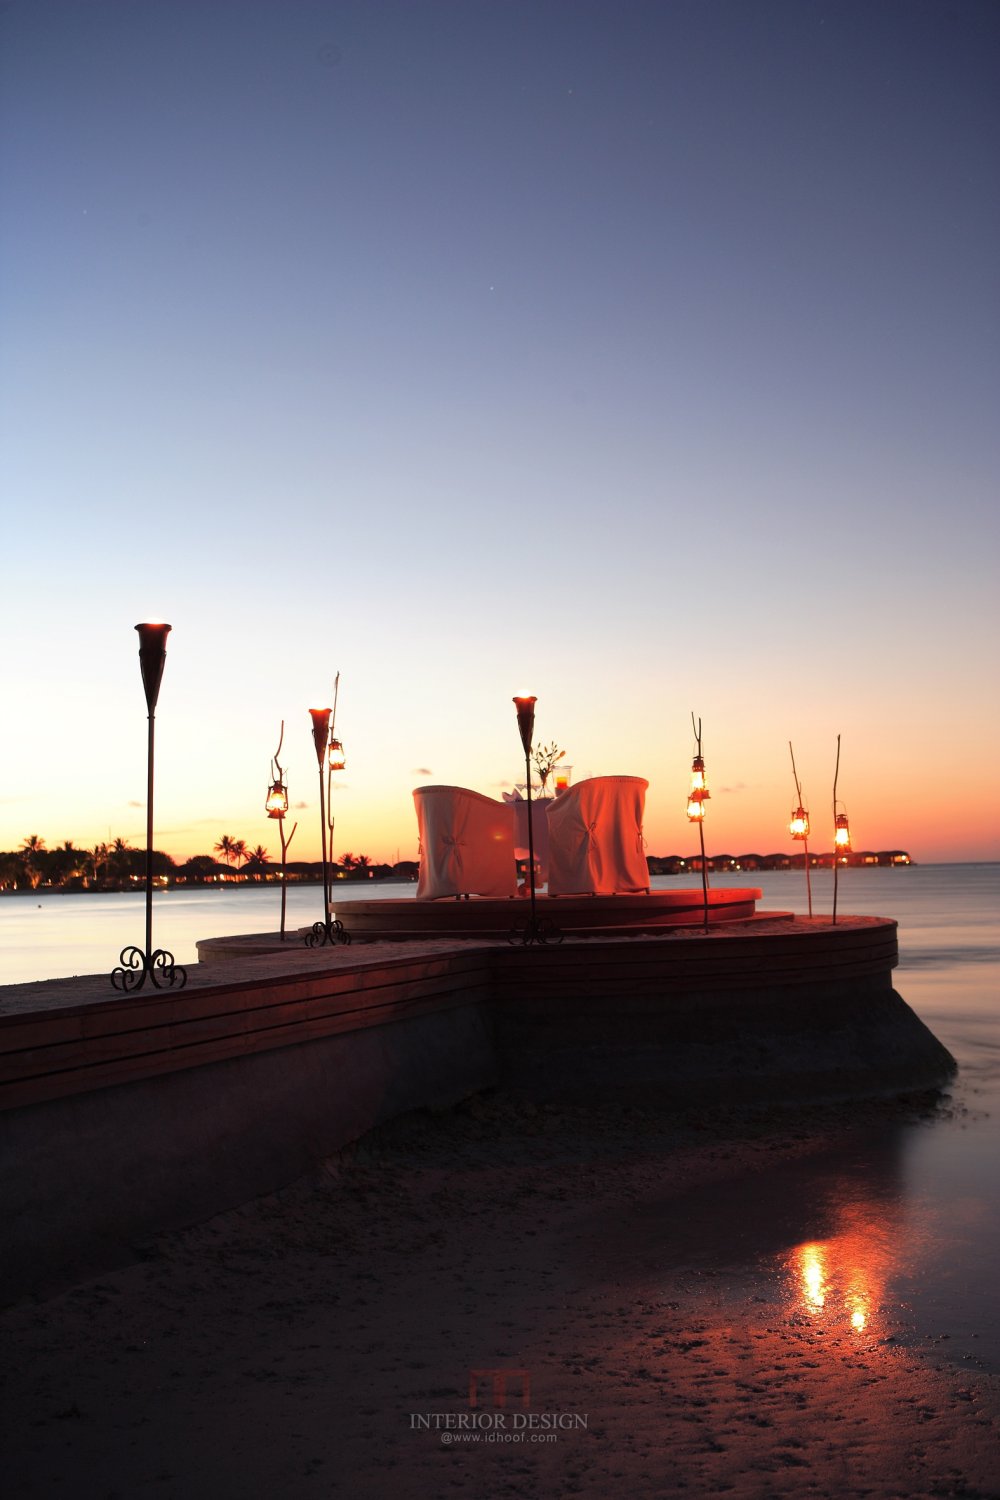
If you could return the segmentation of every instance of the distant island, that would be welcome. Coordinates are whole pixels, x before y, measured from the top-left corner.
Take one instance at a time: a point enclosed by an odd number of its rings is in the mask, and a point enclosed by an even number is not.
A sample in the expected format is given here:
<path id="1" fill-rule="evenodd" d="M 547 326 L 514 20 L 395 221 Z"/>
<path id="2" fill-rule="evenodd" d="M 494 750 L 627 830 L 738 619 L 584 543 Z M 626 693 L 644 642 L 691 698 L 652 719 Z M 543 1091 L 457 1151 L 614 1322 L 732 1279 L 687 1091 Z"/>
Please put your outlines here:
<path id="1" fill-rule="evenodd" d="M 761 854 L 752 852 L 735 855 L 725 853 L 708 856 L 706 862 L 709 873 L 720 873 L 796 870 L 804 868 L 804 855 L 796 851 L 788 854 L 781 853 Z M 810 850 L 809 859 L 810 868 L 832 868 L 835 862 L 842 867 L 863 866 L 908 866 L 915 863 L 907 851 L 895 849 L 875 851 L 865 850 L 836 855 L 832 852 L 814 853 Z M 661 856 L 648 855 L 647 860 L 651 875 L 678 875 L 693 871 L 701 873 L 702 862 L 700 855 L 687 858 L 675 855 Z"/>
<path id="2" fill-rule="evenodd" d="M 0 853 L 0 891 L 39 890 L 114 892 L 139 889 L 145 881 L 145 850 L 132 848 L 123 838 L 90 850 L 75 848 L 70 840 L 50 851 L 38 835 L 30 835 L 18 850 Z M 259 845 L 251 851 L 244 842 L 223 835 L 215 847 L 225 858 L 200 854 L 180 863 L 162 851 L 153 850 L 153 875 L 160 887 L 274 884 L 282 880 L 281 864 Z M 408 859 L 391 864 L 375 863 L 363 854 L 346 853 L 330 865 L 331 876 L 336 882 L 417 881 L 418 863 Z M 789 853 L 714 854 L 705 859 L 709 873 L 722 875 L 803 869 L 803 854 L 796 851 Z M 836 857 L 841 867 L 908 866 L 914 863 L 906 850 L 853 851 Z M 663 855 L 646 856 L 651 876 L 701 875 L 701 856 Z M 287 861 L 284 878 L 290 883 L 322 880 L 321 861 Z M 811 869 L 833 868 L 833 851 L 809 855 Z"/>

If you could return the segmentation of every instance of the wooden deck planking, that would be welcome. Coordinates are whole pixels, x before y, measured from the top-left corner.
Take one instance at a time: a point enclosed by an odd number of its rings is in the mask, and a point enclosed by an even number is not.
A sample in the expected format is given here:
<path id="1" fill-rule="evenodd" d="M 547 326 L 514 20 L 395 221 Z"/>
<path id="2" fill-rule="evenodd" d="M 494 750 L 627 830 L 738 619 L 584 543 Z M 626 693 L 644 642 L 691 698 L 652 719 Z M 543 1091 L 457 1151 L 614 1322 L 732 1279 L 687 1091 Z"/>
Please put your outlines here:
<path id="1" fill-rule="evenodd" d="M 33 1012 L 0 1015 L 0 1108 L 13 1108 L 378 1026 L 436 1010 L 482 1004 L 527 1017 L 531 1011 L 594 1015 L 612 999 L 626 1011 L 633 1000 L 644 1006 L 661 1001 L 668 1015 L 670 998 L 731 991 L 737 998 L 754 991 L 887 976 L 898 959 L 895 922 L 851 917 L 835 928 L 821 921 L 786 931 L 783 920 L 750 928 L 712 929 L 709 934 L 663 933 L 658 937 L 569 938 L 563 945 L 526 948 L 501 942 L 436 944 L 434 951 L 395 953 L 389 944 L 338 950 L 322 968 L 315 957 L 292 953 L 233 962 L 223 982 L 204 978 L 186 991 L 110 997 Z M 200 968 L 213 976 L 224 971 L 209 964 Z"/>

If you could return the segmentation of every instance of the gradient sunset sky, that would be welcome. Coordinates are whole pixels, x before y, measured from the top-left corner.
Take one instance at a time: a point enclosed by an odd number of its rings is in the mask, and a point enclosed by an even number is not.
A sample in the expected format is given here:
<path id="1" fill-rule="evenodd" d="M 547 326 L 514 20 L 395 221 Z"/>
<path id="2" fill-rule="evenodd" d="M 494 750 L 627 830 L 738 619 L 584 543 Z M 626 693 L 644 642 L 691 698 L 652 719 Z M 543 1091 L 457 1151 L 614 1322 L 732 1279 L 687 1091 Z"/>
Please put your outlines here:
<path id="1" fill-rule="evenodd" d="M 646 775 L 648 851 L 692 853 L 697 841 L 684 816 L 693 711 L 702 717 L 710 785 L 708 851 L 789 850 L 792 738 L 819 849 L 828 847 L 836 734 L 843 740 L 839 790 L 859 848 L 907 847 L 917 860 L 1000 858 L 1000 697 L 998 693 L 1000 485 L 1000 6 L 993 0 L 717 0 L 389 3 L 11 0 L 0 8 L 0 486 L 4 507 L 1 846 L 144 838 L 146 724 L 134 623 L 172 622 L 157 718 L 156 845 L 179 857 L 209 851 L 223 832 L 278 850 L 262 801 L 282 718 L 299 859 L 318 855 L 317 774 L 308 713 L 342 675 L 337 725 L 348 751 L 333 851 L 415 858 L 414 785 L 455 782 L 495 795 L 524 776 L 512 694 L 537 693 L 537 739 L 565 746 L 574 777 L 611 772 Z"/>

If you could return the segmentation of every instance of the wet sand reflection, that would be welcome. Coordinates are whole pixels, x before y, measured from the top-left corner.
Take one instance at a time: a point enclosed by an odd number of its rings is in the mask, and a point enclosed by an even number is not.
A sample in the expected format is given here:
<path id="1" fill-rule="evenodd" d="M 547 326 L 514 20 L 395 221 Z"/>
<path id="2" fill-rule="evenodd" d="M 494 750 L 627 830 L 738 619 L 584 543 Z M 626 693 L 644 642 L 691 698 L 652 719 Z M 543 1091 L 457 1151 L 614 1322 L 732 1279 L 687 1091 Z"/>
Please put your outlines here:
<path id="1" fill-rule="evenodd" d="M 823 1149 L 757 1172 L 700 1184 L 633 1210 L 621 1224 L 612 1251 L 616 1274 L 626 1266 L 639 1278 L 663 1270 L 689 1272 L 694 1285 L 712 1285 L 728 1299 L 778 1304 L 788 1322 L 820 1332 L 871 1341 L 904 1335 L 913 1315 L 908 1301 L 914 1270 L 927 1246 L 931 1228 L 905 1188 L 906 1129 L 888 1127 L 847 1133 Z"/>

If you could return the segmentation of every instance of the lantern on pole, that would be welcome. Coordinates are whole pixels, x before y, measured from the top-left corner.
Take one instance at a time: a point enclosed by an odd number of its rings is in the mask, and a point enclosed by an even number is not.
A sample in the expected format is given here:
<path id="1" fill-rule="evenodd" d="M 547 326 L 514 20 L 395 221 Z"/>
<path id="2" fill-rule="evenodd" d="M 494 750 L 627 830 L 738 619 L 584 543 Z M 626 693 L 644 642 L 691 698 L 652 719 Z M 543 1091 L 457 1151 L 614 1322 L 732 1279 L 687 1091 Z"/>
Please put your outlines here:
<path id="1" fill-rule="evenodd" d="M 327 750 L 327 777 L 326 788 L 327 822 L 331 863 L 334 858 L 334 842 L 335 820 L 333 801 L 333 774 L 344 770 L 346 766 L 346 758 L 342 742 L 336 735 L 336 717 L 339 698 L 339 675 L 339 669 L 335 677 L 333 697 L 333 707 L 330 720 Z"/>
<path id="2" fill-rule="evenodd" d="M 801 784 L 797 775 L 792 744 L 789 740 L 789 747 L 796 791 L 797 805 L 790 816 L 789 831 L 793 840 L 802 841 L 804 846 L 804 865 L 806 874 L 808 913 L 811 919 L 812 913 L 811 880 L 808 841 L 810 830 L 809 814 L 804 805 Z"/>
<path id="3" fill-rule="evenodd" d="M 288 810 L 288 793 L 283 770 L 279 759 L 283 743 L 284 723 L 282 719 L 278 747 L 272 759 L 271 780 L 265 804 L 268 817 L 277 820 L 281 849 L 281 899 L 279 936 L 282 942 L 285 938 L 287 886 L 287 851 L 297 828 L 297 822 L 293 825 L 291 833 L 286 836 L 284 820 Z"/>
<path id="4" fill-rule="evenodd" d="M 269 818 L 276 819 L 283 819 L 288 812 L 288 800 L 287 787 L 278 775 L 269 785 L 265 803 L 265 809 Z"/>
<path id="5" fill-rule="evenodd" d="M 846 863 L 846 854 L 851 850 L 851 836 L 846 811 L 838 812 L 837 787 L 839 775 L 839 766 L 841 735 L 837 735 L 837 750 L 833 788 L 834 844 L 834 880 L 832 922 L 836 925 L 837 917 L 838 885 L 838 876 L 841 863 Z"/>
<path id="6" fill-rule="evenodd" d="M 694 822 L 702 822 L 705 815 L 704 803 L 711 797 L 706 781 L 704 760 L 700 752 L 694 758 L 692 764 L 690 789 L 688 794 L 687 813 L 688 820 Z"/>
<path id="7" fill-rule="evenodd" d="M 704 927 L 707 932 L 709 920 L 708 876 L 704 837 L 705 802 L 711 798 L 707 783 L 702 747 L 701 719 L 696 720 L 692 711 L 691 719 L 696 741 L 696 752 L 692 762 L 690 785 L 687 804 L 687 820 L 698 824 L 701 857 L 702 879 L 704 902 Z"/>
<path id="8" fill-rule="evenodd" d="M 789 831 L 793 840 L 804 842 L 808 840 L 810 829 L 809 814 L 801 804 L 792 812 L 789 827 Z"/>

